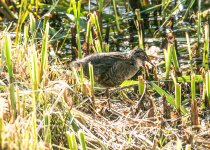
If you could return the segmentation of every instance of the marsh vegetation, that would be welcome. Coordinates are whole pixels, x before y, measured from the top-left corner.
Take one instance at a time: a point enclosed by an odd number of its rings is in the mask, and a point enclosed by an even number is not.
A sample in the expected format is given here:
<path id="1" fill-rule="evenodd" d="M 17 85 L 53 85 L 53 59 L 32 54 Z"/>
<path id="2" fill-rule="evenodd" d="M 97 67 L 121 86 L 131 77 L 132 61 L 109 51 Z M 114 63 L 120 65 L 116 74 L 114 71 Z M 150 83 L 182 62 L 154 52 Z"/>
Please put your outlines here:
<path id="1" fill-rule="evenodd" d="M 2 1 L 0 3 L 0 88 L 0 149 L 84 149 L 187 149 L 210 149 L 210 132 L 209 128 L 210 93 L 209 48 L 209 30 L 210 0 L 159 0 L 155 1 L 149 0 L 89 0 L 34 0 L 30 1 L 24 0 L 15 1 L 11 0 Z M 120 86 L 116 86 L 109 89 L 109 103 L 108 105 L 106 88 L 94 81 L 94 68 L 89 64 L 89 77 L 85 76 L 82 67 L 78 69 L 70 67 L 71 62 L 94 53 L 109 52 L 127 52 L 137 47 L 145 50 L 154 66 L 148 64 L 140 68 L 136 75 L 130 79 L 123 82 Z"/>

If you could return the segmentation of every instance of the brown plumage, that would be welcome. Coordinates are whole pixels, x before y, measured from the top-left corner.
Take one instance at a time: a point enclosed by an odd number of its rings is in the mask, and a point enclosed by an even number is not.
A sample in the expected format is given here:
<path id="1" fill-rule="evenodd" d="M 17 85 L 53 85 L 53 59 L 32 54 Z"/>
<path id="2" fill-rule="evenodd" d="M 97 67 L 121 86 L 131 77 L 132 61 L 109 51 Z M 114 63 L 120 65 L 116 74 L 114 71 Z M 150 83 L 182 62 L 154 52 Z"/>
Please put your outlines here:
<path id="1" fill-rule="evenodd" d="M 123 81 L 131 78 L 138 72 L 139 68 L 143 66 L 145 61 L 149 62 L 151 63 L 146 53 L 141 49 L 137 49 L 133 50 L 128 52 L 129 53 L 119 52 L 100 53 L 89 55 L 79 60 L 72 62 L 71 66 L 76 68 L 82 65 L 83 67 L 84 72 L 85 76 L 89 77 L 89 74 L 88 63 L 90 63 L 93 65 L 94 77 L 95 81 L 103 86 L 108 87 L 112 87 L 120 85 Z"/>

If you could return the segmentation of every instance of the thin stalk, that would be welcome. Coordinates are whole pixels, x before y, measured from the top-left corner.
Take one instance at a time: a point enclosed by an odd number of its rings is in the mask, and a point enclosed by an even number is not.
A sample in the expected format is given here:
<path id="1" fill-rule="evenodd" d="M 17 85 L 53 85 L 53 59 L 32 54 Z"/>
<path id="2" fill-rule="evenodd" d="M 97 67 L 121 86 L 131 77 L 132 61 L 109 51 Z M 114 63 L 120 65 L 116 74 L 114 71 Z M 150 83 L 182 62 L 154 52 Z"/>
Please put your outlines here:
<path id="1" fill-rule="evenodd" d="M 170 0 L 162 0 L 162 12 L 164 20 L 165 20 L 166 14 L 166 9 L 170 3 Z"/>
<path id="2" fill-rule="evenodd" d="M 70 150 L 74 150 L 73 147 L 73 143 L 74 143 L 71 138 L 71 134 L 68 130 L 68 132 L 66 132 L 66 134 L 68 146 Z M 72 134 L 73 134 L 73 133 L 72 132 Z"/>
<path id="3" fill-rule="evenodd" d="M 84 83 L 84 73 L 82 65 L 80 65 L 80 70 L 79 74 L 80 72 L 79 77 L 80 78 L 79 82 L 80 80 L 79 84 L 81 85 L 82 89 L 81 90 L 83 94 L 85 94 Z"/>
<path id="4" fill-rule="evenodd" d="M 144 82 L 145 82 L 142 76 L 140 76 L 138 77 L 139 85 L 138 83 L 139 95 L 141 96 L 144 92 L 145 85 Z"/>
<path id="5" fill-rule="evenodd" d="M 70 135 L 70 140 L 72 144 L 71 147 L 73 148 L 70 150 L 78 150 L 76 139 L 75 135 L 76 134 L 72 133 Z"/>
<path id="6" fill-rule="evenodd" d="M 95 48 L 96 52 L 102 52 L 102 47 L 101 49 L 100 41 L 99 40 L 95 40 Z"/>
<path id="7" fill-rule="evenodd" d="M 110 52 L 109 47 L 111 46 L 108 44 L 106 42 L 104 46 L 105 52 Z"/>
<path id="8" fill-rule="evenodd" d="M 6 35 L 4 38 L 4 51 L 6 56 L 6 60 L 9 76 L 9 83 L 10 83 L 9 85 L 10 99 L 12 107 L 13 115 L 13 117 L 12 115 L 13 119 L 16 119 L 17 115 L 16 103 L 15 94 L 14 81 L 13 68 L 12 63 L 11 48 L 11 40 L 9 35 Z"/>
<path id="9" fill-rule="evenodd" d="M 92 39 L 91 28 L 91 21 L 89 18 L 87 25 L 86 39 L 85 40 L 87 44 L 87 52 L 89 53 L 90 44 L 92 43 Z"/>
<path id="10" fill-rule="evenodd" d="M 171 77 L 174 83 L 175 86 L 177 82 L 177 80 L 174 75 L 174 73 L 171 73 Z"/>
<path id="11" fill-rule="evenodd" d="M 90 44 L 91 38 L 91 21 L 89 19 L 87 25 L 86 39 L 87 44 Z"/>
<path id="12" fill-rule="evenodd" d="M 180 115 L 181 113 L 181 85 L 178 83 L 176 83 L 175 86 L 175 101 L 177 110 Z"/>
<path id="13" fill-rule="evenodd" d="M 197 28 L 197 34 L 198 46 L 198 50 L 196 52 L 196 56 L 199 56 L 199 49 L 200 45 L 201 33 L 201 0 L 198 0 L 198 9 L 197 16 L 198 14 Z"/>
<path id="14" fill-rule="evenodd" d="M 204 67 L 206 71 L 209 69 L 208 63 L 209 49 L 209 26 L 207 22 L 204 24 L 204 44 L 203 59 L 202 66 Z"/>
<path id="15" fill-rule="evenodd" d="M 31 46 L 32 52 L 32 68 L 31 72 L 32 70 L 31 75 L 32 75 L 31 77 L 33 85 L 32 88 L 34 90 L 38 90 L 38 88 L 40 81 L 40 72 L 38 64 L 39 63 L 38 60 L 37 56 L 37 52 L 35 48 L 35 45 L 33 45 Z"/>
<path id="16" fill-rule="evenodd" d="M 91 86 L 91 93 L 92 101 L 94 110 L 95 112 L 95 104 L 94 91 L 94 73 L 92 64 L 89 63 L 88 65 L 89 67 L 89 75 Z"/>
<path id="17" fill-rule="evenodd" d="M 76 83 L 80 83 L 80 79 L 78 74 L 75 68 L 73 66 L 72 70 L 73 74 L 73 78 L 76 79 Z"/>
<path id="18" fill-rule="evenodd" d="M 194 126 L 198 126 L 199 124 L 199 119 L 198 115 L 199 117 L 197 102 L 196 98 L 196 94 L 195 81 L 196 83 L 195 79 L 195 75 L 194 72 L 191 76 L 191 125 Z M 198 127 L 197 129 L 199 129 Z"/>
<path id="19" fill-rule="evenodd" d="M 186 82 L 190 83 L 191 81 L 191 77 L 189 76 L 181 76 L 183 77 L 178 77 L 177 80 L 179 82 Z M 195 81 L 198 82 L 203 82 L 203 78 L 202 75 L 195 75 Z M 204 80 L 204 82 L 205 82 L 205 81 Z"/>
<path id="20" fill-rule="evenodd" d="M 32 126 L 31 124 L 32 128 L 32 133 L 33 141 L 32 145 L 34 146 L 31 146 L 35 149 L 36 149 L 38 141 L 37 137 L 38 137 L 37 129 L 37 125 L 36 110 L 36 106 L 33 106 L 37 103 L 35 103 L 36 99 L 35 98 L 35 94 L 33 94 L 33 98 L 32 103 L 33 107 L 32 105 L 33 109 L 32 116 Z"/>
<path id="21" fill-rule="evenodd" d="M 6 58 L 5 57 L 5 52 L 3 46 L 1 48 L 1 57 L 0 61 L 1 59 L 0 64 L 0 72 L 4 71 L 3 70 L 3 66 Z"/>
<path id="22" fill-rule="evenodd" d="M 80 143 L 81 144 L 81 148 L 82 150 L 86 150 L 87 148 L 85 138 L 84 132 L 81 130 L 78 131 Z"/>
<path id="23" fill-rule="evenodd" d="M 74 0 L 71 1 L 71 3 L 73 8 L 74 18 L 75 16 L 76 31 L 77 31 L 76 38 L 77 44 L 78 54 L 78 58 L 82 58 L 82 51 L 81 47 L 80 32 L 80 25 L 79 27 L 80 20 L 80 16 L 81 12 L 80 14 L 81 6 L 81 2 L 80 0 L 77 2 Z"/>
<path id="24" fill-rule="evenodd" d="M 39 0 L 36 0 L 36 13 L 38 13 L 38 7 L 39 9 L 38 3 L 39 5 Z"/>
<path id="25" fill-rule="evenodd" d="M 80 16 L 81 4 L 81 0 L 79 0 L 77 3 L 77 9 L 76 24 L 77 33 L 76 37 L 78 49 L 79 58 L 82 58 L 82 50 L 81 46 L 80 33 L 80 25 L 79 27 L 80 21 Z"/>
<path id="26" fill-rule="evenodd" d="M 29 37 L 28 33 L 29 29 L 28 25 L 25 25 L 24 28 L 24 45 L 26 46 L 28 42 Z"/>
<path id="27" fill-rule="evenodd" d="M 207 72 L 204 77 L 203 75 L 203 87 L 202 100 L 202 104 L 204 105 L 200 105 L 204 107 L 203 108 L 207 107 L 207 103 L 208 99 L 207 94 L 207 87 L 205 86 L 207 86 L 206 82 L 208 81 L 207 78 Z"/>
<path id="28" fill-rule="evenodd" d="M 32 51 L 32 55 L 31 74 L 32 90 L 32 98 L 33 96 L 32 103 L 32 136 L 34 140 L 32 146 L 33 144 L 33 148 L 36 148 L 38 139 L 37 138 L 38 133 L 37 133 L 36 112 L 37 112 L 36 107 L 36 101 L 38 101 L 38 93 L 36 93 L 36 90 L 38 90 L 38 86 L 40 82 L 40 70 L 38 64 L 37 51 L 36 53 L 35 45 L 32 45 L 31 47 Z"/>
<path id="29" fill-rule="evenodd" d="M 142 29 L 141 18 L 140 11 L 141 10 L 137 9 L 136 8 L 135 13 L 137 17 L 137 21 L 136 19 L 135 24 L 138 32 L 139 46 L 139 47 L 143 49 L 144 48 L 143 43 L 143 36 Z"/>
<path id="30" fill-rule="evenodd" d="M 47 68 L 48 60 L 48 44 L 49 28 L 49 23 L 50 22 L 46 21 L 45 30 L 43 37 L 42 45 L 41 58 L 41 75 L 40 75 L 43 80 L 43 75 Z"/>
<path id="31" fill-rule="evenodd" d="M 96 27 L 98 35 L 98 40 L 99 38 L 101 45 L 103 41 L 101 33 L 102 33 L 102 28 L 100 26 L 98 17 L 95 11 L 94 14 L 94 23 Z"/>
<path id="32" fill-rule="evenodd" d="M 172 54 L 173 46 L 169 44 L 166 51 L 166 49 L 164 49 L 165 64 L 166 72 L 166 77 L 164 78 L 168 79 L 169 77 L 170 70 L 171 66 L 171 60 Z"/>
<path id="33" fill-rule="evenodd" d="M 28 4 L 28 1 L 23 1 L 25 0 L 21 1 L 19 14 L 18 19 L 17 27 L 16 30 L 16 34 L 15 45 L 17 45 L 20 41 L 19 42 L 21 35 L 21 29 L 24 22 L 28 16 L 29 15 L 29 11 L 27 10 L 31 10 L 32 6 L 29 2 Z"/>
<path id="34" fill-rule="evenodd" d="M 207 108 L 210 104 L 210 72 L 209 70 L 206 74 L 206 85 L 205 83 L 206 87 L 206 91 L 207 101 Z"/>
<path id="35" fill-rule="evenodd" d="M 98 19 L 98 17 L 95 11 L 93 15 L 92 13 L 90 17 L 92 23 L 92 25 L 93 23 L 96 28 L 96 32 L 97 30 L 96 34 L 99 41 L 99 45 L 97 45 L 101 47 L 99 48 L 102 49 L 102 45 L 103 39 L 102 38 L 100 25 Z"/>
<path id="36" fill-rule="evenodd" d="M 4 144 L 3 146 L 4 139 L 4 135 L 3 134 L 4 130 L 4 126 L 3 113 L 3 106 L 0 106 L 0 149 L 4 149 Z"/>
<path id="37" fill-rule="evenodd" d="M 82 52 L 81 45 L 80 34 L 76 34 L 76 40 L 78 48 L 78 58 L 82 58 Z"/>
<path id="38" fill-rule="evenodd" d="M 166 91 L 164 90 L 156 84 L 152 82 L 150 84 L 156 91 L 159 95 L 163 95 L 166 99 L 168 103 L 169 103 L 176 108 L 178 108 L 176 106 L 176 102 L 174 101 L 176 101 L 173 96 Z M 187 114 L 188 112 L 185 108 L 181 106 L 181 110 L 183 114 Z"/>
<path id="39" fill-rule="evenodd" d="M 101 12 L 103 12 L 103 8 L 104 0 L 98 0 L 98 8 L 99 12 L 103 13 Z"/>
<path id="40" fill-rule="evenodd" d="M 45 113 L 44 116 L 44 139 L 45 143 L 49 144 L 51 147 L 51 137 L 50 122 L 50 115 L 47 113 Z"/>
<path id="41" fill-rule="evenodd" d="M 196 98 L 196 93 L 195 86 L 196 78 L 195 80 L 195 75 L 194 72 L 191 76 L 191 98 L 193 102 Z"/>
<path id="42" fill-rule="evenodd" d="M 96 12 L 97 17 L 98 19 L 100 31 L 102 32 L 102 24 L 103 12 L 103 8 L 104 0 L 98 0 L 98 7 L 99 7 L 97 11 Z"/>
<path id="43" fill-rule="evenodd" d="M 59 50 L 57 51 L 62 51 L 62 49 L 65 43 L 66 43 L 66 39 L 68 39 L 69 34 L 71 30 L 71 28 L 69 28 L 67 32 L 66 33 L 66 34 L 61 44 L 60 45 Z"/>
<path id="44" fill-rule="evenodd" d="M 185 32 L 186 36 L 187 44 L 189 56 L 190 64 L 191 73 L 193 73 L 193 68 L 192 55 L 192 51 L 190 45 L 190 41 L 188 32 Z"/>
<path id="45" fill-rule="evenodd" d="M 115 0 L 112 0 L 113 4 L 113 6 L 115 17 L 116 24 L 118 32 L 122 33 L 123 32 L 120 27 L 119 21 L 119 17 L 117 13 L 116 3 Z"/>
<path id="46" fill-rule="evenodd" d="M 33 43 L 36 43 L 36 20 L 31 12 L 29 15 L 29 21 L 30 33 L 32 37 Z"/>
<path id="47" fill-rule="evenodd" d="M 175 47 L 176 46 L 172 45 L 172 56 L 174 67 L 177 74 L 179 71 L 179 62 L 178 61 L 176 52 Z"/>

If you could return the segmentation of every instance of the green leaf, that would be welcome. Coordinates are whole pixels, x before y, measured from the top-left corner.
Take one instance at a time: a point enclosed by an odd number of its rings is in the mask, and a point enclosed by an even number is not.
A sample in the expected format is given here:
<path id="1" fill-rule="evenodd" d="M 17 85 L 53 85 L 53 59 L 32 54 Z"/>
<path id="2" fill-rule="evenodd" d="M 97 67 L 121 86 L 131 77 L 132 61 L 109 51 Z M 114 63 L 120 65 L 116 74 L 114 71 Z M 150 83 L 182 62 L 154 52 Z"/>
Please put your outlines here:
<path id="1" fill-rule="evenodd" d="M 172 106 L 176 107 L 175 102 L 175 101 L 174 97 L 170 94 L 168 93 L 156 84 L 151 82 L 150 85 L 151 83 L 151 85 L 159 94 L 160 95 L 162 96 L 163 94 L 166 98 L 167 102 L 169 102 Z M 187 112 L 187 110 L 183 107 L 181 107 L 181 109 L 182 113 L 186 114 Z"/>
<path id="2" fill-rule="evenodd" d="M 126 80 L 119 86 L 123 87 L 133 85 L 138 85 L 139 82 L 134 80 Z"/>

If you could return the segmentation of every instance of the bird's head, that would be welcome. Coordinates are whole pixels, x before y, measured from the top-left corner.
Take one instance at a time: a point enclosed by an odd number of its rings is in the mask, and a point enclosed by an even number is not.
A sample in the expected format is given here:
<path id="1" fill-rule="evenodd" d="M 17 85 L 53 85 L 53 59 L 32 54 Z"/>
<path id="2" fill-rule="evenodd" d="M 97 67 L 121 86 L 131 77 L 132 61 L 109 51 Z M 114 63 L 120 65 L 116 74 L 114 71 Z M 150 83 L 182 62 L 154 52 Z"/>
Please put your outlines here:
<path id="1" fill-rule="evenodd" d="M 142 65 L 146 62 L 148 62 L 153 66 L 154 66 L 150 60 L 148 56 L 145 51 L 139 48 L 136 48 L 138 49 L 133 50 L 130 55 L 132 59 L 136 60 L 138 62 Z"/>

